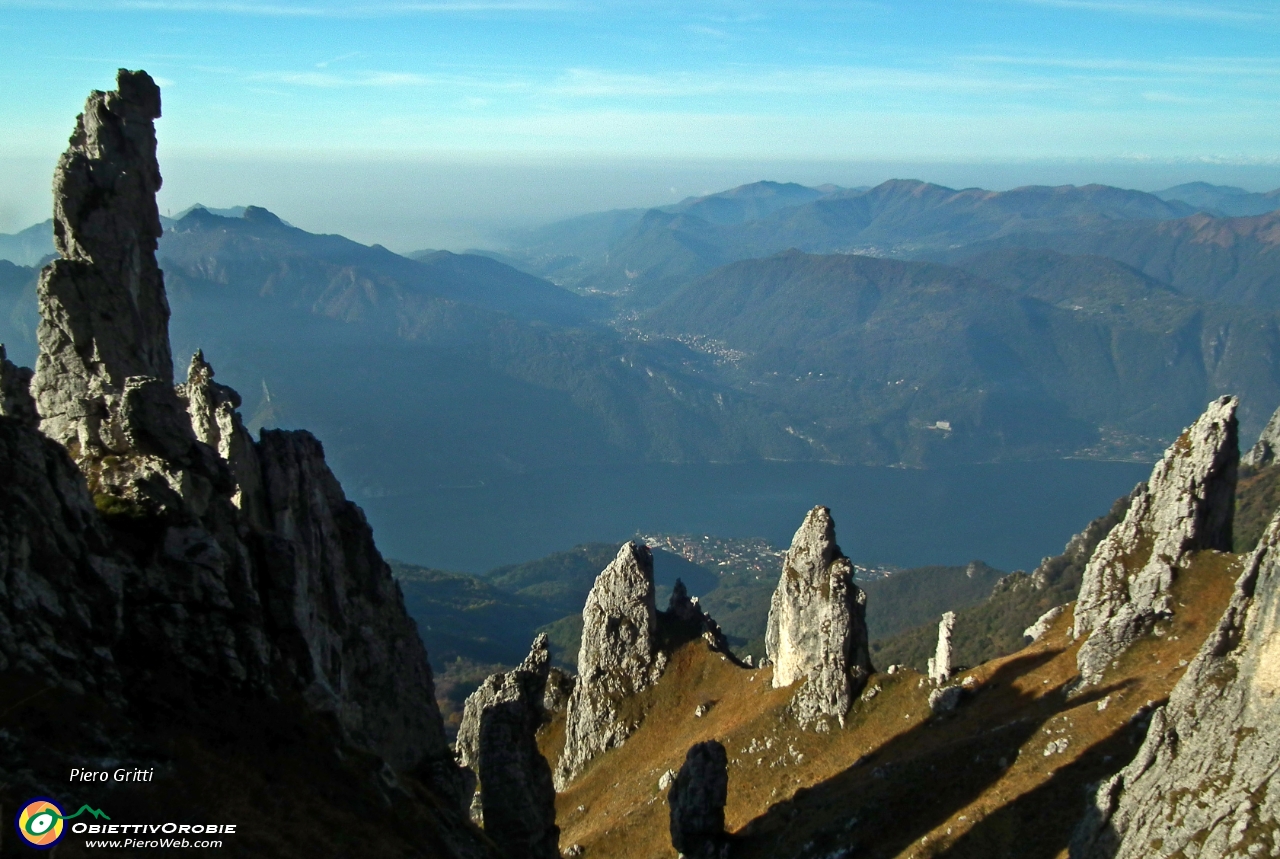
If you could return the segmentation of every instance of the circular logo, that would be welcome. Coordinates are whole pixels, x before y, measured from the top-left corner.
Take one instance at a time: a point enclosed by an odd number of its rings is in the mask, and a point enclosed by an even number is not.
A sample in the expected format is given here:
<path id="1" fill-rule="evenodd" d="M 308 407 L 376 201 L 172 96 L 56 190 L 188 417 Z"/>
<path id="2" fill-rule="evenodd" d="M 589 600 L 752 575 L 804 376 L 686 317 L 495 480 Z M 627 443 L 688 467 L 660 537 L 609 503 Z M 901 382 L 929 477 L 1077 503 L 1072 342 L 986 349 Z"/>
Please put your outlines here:
<path id="1" fill-rule="evenodd" d="M 50 799 L 38 798 L 30 801 L 19 812 L 15 821 L 20 836 L 31 846 L 43 849 L 51 847 L 60 840 L 64 833 L 65 825 L 62 809 Z"/>

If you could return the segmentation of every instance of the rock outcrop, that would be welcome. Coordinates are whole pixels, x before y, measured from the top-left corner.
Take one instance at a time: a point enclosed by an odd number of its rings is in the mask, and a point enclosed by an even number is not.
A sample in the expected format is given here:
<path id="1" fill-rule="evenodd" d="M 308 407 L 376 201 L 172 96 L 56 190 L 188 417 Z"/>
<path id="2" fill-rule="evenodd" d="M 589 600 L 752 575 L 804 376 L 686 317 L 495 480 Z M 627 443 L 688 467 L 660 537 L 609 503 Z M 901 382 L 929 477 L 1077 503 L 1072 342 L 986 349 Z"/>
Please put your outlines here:
<path id="1" fill-rule="evenodd" d="M 597 577 L 583 610 L 583 631 L 578 662 L 579 677 L 567 704 L 565 744 L 555 774 L 556 790 L 564 789 L 596 755 L 622 744 L 639 725 L 621 712 L 620 703 L 656 683 L 666 666 L 666 656 L 658 647 L 652 554 L 647 547 L 630 542 L 622 546 L 614 561 Z"/>
<path id="2" fill-rule="evenodd" d="M 726 750 L 719 741 L 710 740 L 691 747 L 668 795 L 672 844 L 679 854 L 690 859 L 719 859 L 727 854 L 728 841 L 725 831 L 725 805 L 727 800 L 728 766 Z"/>
<path id="3" fill-rule="evenodd" d="M 251 435 L 244 425 L 238 410 L 242 403 L 240 395 L 233 388 L 213 382 L 214 370 L 198 350 L 190 362 L 186 384 L 178 388 L 179 397 L 184 401 L 195 437 L 217 452 L 230 467 L 236 487 L 231 499 L 250 523 L 259 526 L 266 525 L 261 469 Z"/>
<path id="4" fill-rule="evenodd" d="M 944 684 L 950 677 L 952 668 L 952 636 L 956 621 L 956 614 L 950 611 L 943 614 L 938 627 L 938 637 L 934 656 L 929 658 L 927 666 L 927 672 L 930 680 L 936 685 Z"/>
<path id="5" fill-rule="evenodd" d="M 347 499 L 325 462 L 320 442 L 305 432 L 268 432 L 255 444 L 239 421 L 236 392 L 212 382 L 212 369 L 198 354 L 185 385 L 173 386 L 164 286 L 153 253 L 160 228 L 153 195 L 159 184 L 152 120 L 159 115 L 159 91 L 146 73 L 120 71 L 118 92 L 92 94 L 55 176 L 55 229 L 60 254 L 40 275 L 39 368 L 31 381 L 40 430 L 22 388 L 28 376 L 0 357 L 0 681 L 38 690 L 88 714 L 76 732 L 95 737 L 97 755 L 127 760 L 154 740 L 139 718 L 188 732 L 188 744 L 236 732 L 246 718 L 260 718 L 295 741 L 358 768 L 375 755 L 382 770 L 376 782 L 351 787 L 380 808 L 415 802 L 396 774 L 414 776 L 441 800 L 405 811 L 442 856 L 484 856 L 489 851 L 460 814 L 462 777 L 447 746 L 425 649 L 361 510 Z M 81 761 L 75 748 L 51 755 L 47 736 L 7 731 L 0 761 L 0 791 L 39 795 Z"/>
<path id="6" fill-rule="evenodd" d="M 4 345 L 0 343 L 0 415 L 11 418 L 25 425 L 35 427 L 39 420 L 34 401 L 29 391 L 33 374 L 30 369 L 17 366 L 8 360 Z"/>
<path id="7" fill-rule="evenodd" d="M 793 710 L 801 724 L 815 723 L 826 717 L 834 717 L 842 724 L 850 706 L 873 670 L 870 660 L 865 619 L 865 593 L 853 583 L 853 567 L 835 542 L 835 528 L 828 509 L 820 506 L 812 509 L 795 535 L 784 560 L 782 574 L 772 598 L 766 634 L 767 655 L 774 667 L 773 686 L 779 689 L 804 679 L 805 683 L 793 699 Z"/>
<path id="8" fill-rule="evenodd" d="M 124 452 L 131 446 L 125 435 L 125 382 L 131 377 L 148 378 L 170 387 L 174 377 L 168 334 L 169 308 L 155 252 L 162 231 L 155 196 L 161 185 L 154 121 L 161 113 L 160 90 L 145 72 L 120 71 L 115 92 L 92 92 L 78 121 L 69 147 L 58 162 L 54 180 L 54 241 L 61 258 L 44 267 L 38 285 L 40 351 L 33 387 L 45 434 L 70 448 L 75 456 L 92 451 Z"/>
<path id="9" fill-rule="evenodd" d="M 698 597 L 691 597 L 688 593 L 687 587 L 681 579 L 677 579 L 668 602 L 668 608 L 663 614 L 666 619 L 685 626 L 701 638 L 712 650 L 723 654 L 737 662 L 726 636 L 720 626 L 701 606 Z"/>
<path id="10" fill-rule="evenodd" d="M 270 596 L 266 604 L 283 660 L 313 706 L 333 712 L 357 743 L 366 746 L 397 767 L 409 768 L 422 761 L 450 758 L 438 708 L 434 705 L 434 685 L 428 658 L 415 624 L 405 611 L 400 590 L 375 545 L 363 511 L 347 499 L 325 462 L 322 446 L 309 432 L 263 431 L 258 448 L 266 505 L 272 528 L 262 539 L 264 560 L 259 571 Z"/>
<path id="11" fill-rule="evenodd" d="M 538 750 L 536 734 L 544 719 L 543 701 L 550 668 L 547 635 L 539 635 L 523 663 L 513 671 L 491 675 L 467 700 L 455 747 L 459 762 L 479 776 L 479 817 L 488 835 L 507 856 L 535 859 L 559 859 L 559 830 L 555 823 L 555 794 L 550 766 Z"/>
<path id="12" fill-rule="evenodd" d="M 1253 447 L 1242 458 L 1241 463 L 1252 468 L 1261 468 L 1274 464 L 1280 451 L 1280 408 L 1271 416 Z"/>
<path id="13" fill-rule="evenodd" d="M 1029 644 L 1039 640 L 1048 630 L 1053 623 L 1065 612 L 1066 606 L 1057 606 L 1050 609 L 1038 618 L 1035 623 L 1028 627 L 1023 632 L 1024 643 Z"/>
<path id="14" fill-rule="evenodd" d="M 1238 460 L 1236 398 L 1224 397 L 1212 402 L 1204 414 L 1177 439 L 1154 469 L 1146 485 L 1135 493 L 1123 521 L 1098 545 L 1086 569 L 1075 612 L 1074 637 L 1087 637 L 1076 659 L 1084 681 L 1096 684 L 1112 661 L 1159 619 L 1172 613 L 1170 590 L 1178 569 L 1192 552 L 1207 549 L 1230 551 Z"/>
<path id="15" fill-rule="evenodd" d="M 1144 743 L 1131 764 L 1099 787 L 1093 805 L 1076 833 L 1070 852 L 1072 859 L 1141 859 L 1192 855 L 1201 859 L 1243 859 L 1280 853 L 1280 744 L 1280 520 L 1277 516 L 1245 565 L 1229 606 L 1163 707 L 1154 710 Z"/>

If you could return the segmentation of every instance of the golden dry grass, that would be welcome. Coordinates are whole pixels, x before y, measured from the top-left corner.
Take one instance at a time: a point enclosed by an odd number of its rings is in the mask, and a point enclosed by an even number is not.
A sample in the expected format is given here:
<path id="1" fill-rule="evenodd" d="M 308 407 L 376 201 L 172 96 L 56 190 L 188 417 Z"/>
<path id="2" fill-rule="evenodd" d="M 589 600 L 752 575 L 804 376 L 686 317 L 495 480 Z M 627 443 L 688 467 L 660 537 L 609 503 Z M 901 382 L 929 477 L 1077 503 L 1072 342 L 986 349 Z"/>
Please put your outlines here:
<path id="1" fill-rule="evenodd" d="M 589 857 L 671 857 L 667 806 L 657 782 L 666 769 L 678 770 L 690 745 L 713 738 L 724 743 L 730 758 L 727 828 L 735 834 L 734 856 L 769 858 L 852 855 L 875 857 L 1016 857 L 1042 859 L 1063 856 L 1071 829 L 1083 813 L 1087 785 L 1117 771 L 1136 753 L 1149 703 L 1163 701 L 1218 620 L 1240 568 L 1238 556 L 1205 551 L 1178 580 L 1174 595 L 1179 614 L 1129 650 L 1101 685 L 1067 695 L 1075 680 L 1077 643 L 1070 640 L 1071 612 L 1064 613 L 1039 643 L 966 672 L 976 687 L 952 716 L 930 718 L 925 680 L 916 672 L 874 676 L 867 688 L 878 690 L 855 704 L 844 728 L 833 726 L 829 732 L 801 731 L 786 712 L 794 689 L 771 689 L 769 669 L 740 669 L 695 641 L 678 650 L 661 681 L 635 702 L 646 713 L 642 725 L 623 747 L 601 756 L 556 802 L 562 847 L 583 844 Z M 543 748 L 553 755 L 563 736 L 559 719 L 544 731 Z M 695 707 L 712 704 L 706 716 L 695 718 Z"/>

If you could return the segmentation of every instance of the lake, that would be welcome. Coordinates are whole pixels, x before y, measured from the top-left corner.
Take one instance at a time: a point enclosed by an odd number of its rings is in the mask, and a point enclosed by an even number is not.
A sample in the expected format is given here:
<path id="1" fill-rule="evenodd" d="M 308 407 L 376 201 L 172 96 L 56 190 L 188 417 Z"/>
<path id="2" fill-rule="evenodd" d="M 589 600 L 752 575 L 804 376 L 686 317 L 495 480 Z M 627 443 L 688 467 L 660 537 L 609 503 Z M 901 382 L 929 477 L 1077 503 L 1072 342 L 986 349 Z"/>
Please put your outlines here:
<path id="1" fill-rule="evenodd" d="M 1031 569 L 1046 555 L 1059 554 L 1067 540 L 1150 474 L 1150 463 L 1061 460 L 969 465 L 923 470 L 783 462 L 690 465 L 640 463 L 618 466 L 589 466 L 500 476 L 403 495 L 356 499 L 371 520 L 379 547 L 386 556 L 443 569 L 480 573 L 499 565 L 530 560 L 588 541 L 621 541 L 643 532 L 708 534 L 727 537 L 762 537 L 784 548 L 808 509 L 819 503 L 831 508 L 843 552 L 858 563 L 910 566 L 965 563 L 978 558 L 1002 570 Z"/>

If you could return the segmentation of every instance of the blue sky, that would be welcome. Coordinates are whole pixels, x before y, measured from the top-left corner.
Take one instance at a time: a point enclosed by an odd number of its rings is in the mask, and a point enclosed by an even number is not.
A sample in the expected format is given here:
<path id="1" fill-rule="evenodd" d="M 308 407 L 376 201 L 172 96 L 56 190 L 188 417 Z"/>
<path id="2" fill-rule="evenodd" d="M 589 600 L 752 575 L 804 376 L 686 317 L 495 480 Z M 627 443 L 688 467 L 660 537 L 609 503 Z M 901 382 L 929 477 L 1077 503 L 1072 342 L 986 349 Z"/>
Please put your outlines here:
<path id="1" fill-rule="evenodd" d="M 1103 181 L 1152 188 L 1194 177 L 1261 188 L 1280 186 L 1280 3 L 1243 0 L 946 0 L 910 2 L 675 3 L 367 0 L 349 4 L 326 0 L 0 0 L 0 128 L 0 231 L 18 228 L 48 209 L 48 173 L 88 89 L 110 87 L 116 67 L 146 68 L 163 84 L 165 114 L 159 126 L 167 185 L 161 205 L 267 203 L 303 226 L 335 229 L 393 246 L 460 243 L 493 226 L 618 205 L 645 205 L 757 178 L 860 184 L 900 175 L 958 184 Z"/>

